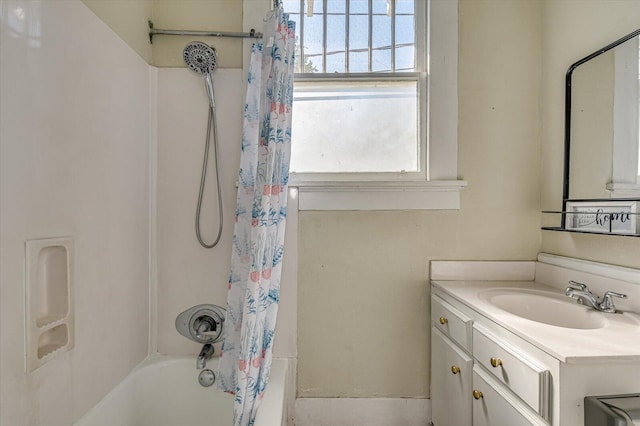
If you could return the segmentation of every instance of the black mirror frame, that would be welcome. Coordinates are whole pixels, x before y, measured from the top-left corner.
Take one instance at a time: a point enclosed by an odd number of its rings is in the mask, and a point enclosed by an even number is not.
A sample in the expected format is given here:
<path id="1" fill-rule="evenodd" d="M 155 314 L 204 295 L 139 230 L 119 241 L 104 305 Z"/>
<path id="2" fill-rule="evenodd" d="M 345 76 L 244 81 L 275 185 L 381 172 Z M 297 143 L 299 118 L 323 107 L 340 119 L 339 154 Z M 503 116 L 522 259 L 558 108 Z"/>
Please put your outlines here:
<path id="1" fill-rule="evenodd" d="M 640 35 L 640 29 L 634 31 L 572 64 L 568 69 L 565 76 L 565 121 L 564 144 L 564 160 L 563 183 L 563 198 L 562 211 L 566 212 L 566 204 L 569 199 L 570 169 L 570 155 L 571 145 L 570 141 L 571 133 L 571 110 L 572 88 L 572 75 L 575 69 L 580 65 L 598 56 L 639 35 Z M 561 220 L 561 226 L 564 230 L 566 223 L 566 216 L 563 212 Z"/>

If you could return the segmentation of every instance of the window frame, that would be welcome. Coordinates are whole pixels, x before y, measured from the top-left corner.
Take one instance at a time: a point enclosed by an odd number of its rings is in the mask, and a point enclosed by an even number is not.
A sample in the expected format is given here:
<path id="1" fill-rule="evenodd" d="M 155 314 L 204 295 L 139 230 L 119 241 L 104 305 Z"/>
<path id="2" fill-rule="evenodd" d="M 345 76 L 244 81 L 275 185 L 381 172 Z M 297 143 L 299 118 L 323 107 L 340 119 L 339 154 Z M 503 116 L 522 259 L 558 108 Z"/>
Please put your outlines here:
<path id="1" fill-rule="evenodd" d="M 458 179 L 458 80 L 458 0 L 418 1 L 426 6 L 422 16 L 427 24 L 424 45 L 426 51 L 424 68 L 428 76 L 426 83 L 427 97 L 426 109 L 428 114 L 427 123 L 426 175 L 424 180 L 375 181 L 371 180 L 337 181 L 326 181 L 300 180 L 293 175 L 289 181 L 292 196 L 296 197 L 298 210 L 460 210 L 460 193 L 467 185 L 466 181 Z M 244 7 L 243 24 L 246 31 L 259 26 L 263 15 L 272 5 L 272 0 L 264 0 L 264 9 L 255 8 L 254 0 L 244 0 L 246 6 L 251 2 L 251 7 Z M 244 41 L 245 58 L 249 57 L 251 43 Z"/>

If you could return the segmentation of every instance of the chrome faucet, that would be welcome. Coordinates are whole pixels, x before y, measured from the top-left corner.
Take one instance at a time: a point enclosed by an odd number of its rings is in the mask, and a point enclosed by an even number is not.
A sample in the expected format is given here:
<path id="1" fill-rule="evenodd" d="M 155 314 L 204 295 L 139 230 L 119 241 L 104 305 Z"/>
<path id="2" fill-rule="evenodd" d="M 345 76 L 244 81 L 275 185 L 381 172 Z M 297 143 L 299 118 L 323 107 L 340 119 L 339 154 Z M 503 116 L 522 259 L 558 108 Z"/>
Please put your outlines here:
<path id="1" fill-rule="evenodd" d="M 569 285 L 565 291 L 566 296 L 577 299 L 577 302 L 581 304 L 586 304 L 601 312 L 610 313 L 615 313 L 616 309 L 613 302 L 612 297 L 618 297 L 623 299 L 627 298 L 628 295 L 610 291 L 605 292 L 602 301 L 588 289 L 587 285 L 573 281 L 569 281 Z"/>
<path id="2" fill-rule="evenodd" d="M 214 352 L 214 348 L 212 344 L 208 343 L 204 345 L 203 345 L 202 349 L 199 354 L 197 358 L 197 369 L 204 369 L 206 365 L 207 360 L 209 360 L 212 356 Z"/>

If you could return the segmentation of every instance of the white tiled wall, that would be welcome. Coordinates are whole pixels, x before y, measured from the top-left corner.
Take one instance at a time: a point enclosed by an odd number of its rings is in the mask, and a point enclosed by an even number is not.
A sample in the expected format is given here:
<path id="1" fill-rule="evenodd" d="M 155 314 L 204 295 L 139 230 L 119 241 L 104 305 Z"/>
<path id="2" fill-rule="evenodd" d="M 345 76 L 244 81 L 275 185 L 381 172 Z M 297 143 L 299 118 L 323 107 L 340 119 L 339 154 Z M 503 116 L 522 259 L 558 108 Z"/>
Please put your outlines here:
<path id="1" fill-rule="evenodd" d="M 36 1 L 3 0 L 0 4 L 0 93 L 0 232 L 0 422 L 2 426 L 69 425 L 108 391 L 147 355 L 149 304 L 149 66 L 78 0 Z M 71 235 L 75 243 L 75 308 L 76 332 L 75 347 L 29 374 L 24 371 L 24 240 Z"/>

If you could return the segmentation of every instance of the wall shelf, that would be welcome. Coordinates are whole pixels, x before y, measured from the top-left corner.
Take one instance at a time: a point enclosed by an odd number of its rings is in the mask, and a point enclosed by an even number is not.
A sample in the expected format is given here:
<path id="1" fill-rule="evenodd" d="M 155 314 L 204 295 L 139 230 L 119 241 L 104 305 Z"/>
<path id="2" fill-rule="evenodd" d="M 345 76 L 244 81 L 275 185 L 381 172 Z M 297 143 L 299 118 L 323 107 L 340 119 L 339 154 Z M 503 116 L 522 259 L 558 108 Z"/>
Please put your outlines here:
<path id="1" fill-rule="evenodd" d="M 543 211 L 543 223 L 542 230 L 588 234 L 626 236 L 631 237 L 640 237 L 640 210 L 638 206 L 638 200 L 566 200 L 564 209 L 556 211 L 551 210 Z"/>

